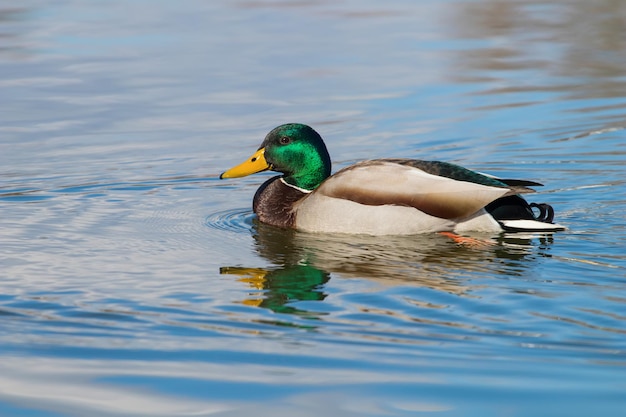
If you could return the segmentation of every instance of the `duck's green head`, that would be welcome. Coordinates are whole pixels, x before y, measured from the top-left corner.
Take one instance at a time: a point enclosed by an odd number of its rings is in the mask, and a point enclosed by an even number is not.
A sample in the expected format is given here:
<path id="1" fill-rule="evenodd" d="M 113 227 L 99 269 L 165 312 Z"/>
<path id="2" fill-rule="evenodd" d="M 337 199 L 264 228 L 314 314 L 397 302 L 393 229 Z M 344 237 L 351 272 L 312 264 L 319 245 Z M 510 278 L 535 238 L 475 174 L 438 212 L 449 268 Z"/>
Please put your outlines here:
<path id="1" fill-rule="evenodd" d="M 331 163 L 327 149 L 320 135 L 312 128 L 303 124 L 292 123 L 279 126 L 268 133 L 257 152 L 243 163 L 222 173 L 220 178 L 233 178 L 245 176 L 266 170 L 271 170 L 283 173 L 285 182 L 306 190 L 312 190 L 319 186 L 321 182 L 330 175 Z"/>

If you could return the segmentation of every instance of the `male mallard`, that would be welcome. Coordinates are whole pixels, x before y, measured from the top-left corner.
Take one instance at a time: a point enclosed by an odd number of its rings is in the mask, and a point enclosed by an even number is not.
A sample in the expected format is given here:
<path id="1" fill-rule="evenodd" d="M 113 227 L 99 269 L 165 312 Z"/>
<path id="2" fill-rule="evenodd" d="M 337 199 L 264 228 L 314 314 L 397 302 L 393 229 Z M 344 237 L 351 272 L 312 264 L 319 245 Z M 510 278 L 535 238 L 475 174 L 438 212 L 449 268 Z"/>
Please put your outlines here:
<path id="1" fill-rule="evenodd" d="M 535 191 L 527 187 L 542 185 L 531 181 L 499 179 L 446 162 L 405 159 L 381 159 L 362 161 L 341 170 L 331 176 L 331 161 L 326 147 L 320 135 L 309 126 L 301 124 L 284 124 L 270 131 L 257 151 L 247 161 L 222 173 L 219 178 L 236 178 L 267 170 L 283 173 L 268 180 L 256 192 L 253 202 L 253 209 L 262 223 L 313 232 L 357 233 L 378 235 L 412 234 L 442 231 L 464 232 L 469 231 L 548 231 L 565 230 L 563 226 L 552 223 L 554 210 L 547 204 L 528 204 L 519 194 Z"/>

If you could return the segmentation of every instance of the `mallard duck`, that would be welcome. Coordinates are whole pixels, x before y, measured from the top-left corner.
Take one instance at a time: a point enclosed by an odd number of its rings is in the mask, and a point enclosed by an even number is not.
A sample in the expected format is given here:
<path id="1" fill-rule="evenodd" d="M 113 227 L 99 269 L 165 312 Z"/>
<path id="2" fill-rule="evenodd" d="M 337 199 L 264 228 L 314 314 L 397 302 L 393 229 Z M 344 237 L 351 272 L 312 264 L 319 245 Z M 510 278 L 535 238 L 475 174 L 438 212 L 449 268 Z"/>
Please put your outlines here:
<path id="1" fill-rule="evenodd" d="M 291 123 L 278 126 L 269 132 L 259 148 L 248 160 L 222 173 L 219 178 L 236 178 L 267 170 L 276 171 L 283 174 L 271 178 L 261 185 L 253 198 L 253 209 L 261 222 L 276 226 L 312 232 L 382 235 L 414 234 L 432 232 L 465 232 L 540 231 L 549 232 L 566 229 L 553 222 L 554 211 L 550 205 L 526 202 L 519 194 L 534 192 L 530 187 L 543 185 L 532 181 L 501 179 L 473 171 L 451 163 L 408 159 L 377 159 L 363 161 L 347 167 L 331 176 L 331 160 L 324 141 L 315 130 L 304 124 Z"/>

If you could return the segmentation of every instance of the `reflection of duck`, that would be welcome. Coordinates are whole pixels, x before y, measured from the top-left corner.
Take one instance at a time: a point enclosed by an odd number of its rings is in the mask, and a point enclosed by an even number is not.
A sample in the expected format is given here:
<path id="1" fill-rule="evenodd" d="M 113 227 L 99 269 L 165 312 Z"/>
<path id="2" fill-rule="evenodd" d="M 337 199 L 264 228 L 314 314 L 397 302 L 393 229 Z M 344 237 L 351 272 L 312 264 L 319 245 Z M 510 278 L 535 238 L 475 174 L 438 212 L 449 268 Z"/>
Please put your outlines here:
<path id="1" fill-rule="evenodd" d="M 445 162 L 402 159 L 384 159 L 364 161 L 346 168 L 331 176 L 331 161 L 325 145 L 320 135 L 308 126 L 300 124 L 286 124 L 273 129 L 266 137 L 258 151 L 247 161 L 223 173 L 219 178 L 230 178 L 244 176 L 269 169 L 283 173 L 265 182 L 256 193 L 253 204 L 254 210 L 260 221 L 272 225 L 316 232 L 369 234 L 374 235 L 396 235 L 440 231 L 485 231 L 492 232 L 530 230 L 549 231 L 564 230 L 563 226 L 552 223 L 553 209 L 545 204 L 528 204 L 519 194 L 534 191 L 527 187 L 542 185 L 531 181 L 498 179 Z M 540 212 L 537 216 L 533 211 L 533 206 Z"/>
<path id="2" fill-rule="evenodd" d="M 296 302 L 305 300 L 320 301 L 325 299 L 324 287 L 332 274 L 347 278 L 364 278 L 385 286 L 394 285 L 405 285 L 428 288 L 461 296 L 471 293 L 472 286 L 467 277 L 482 277 L 487 269 L 506 276 L 526 275 L 538 257 L 549 257 L 545 250 L 551 243 L 551 235 L 539 237 L 539 245 L 535 243 L 537 236 L 516 234 L 500 236 L 497 240 L 490 240 L 491 244 L 478 249 L 454 243 L 442 236 L 348 236 L 340 234 L 329 234 L 321 235 L 273 227 L 255 221 L 253 228 L 253 235 L 258 253 L 275 266 L 267 268 L 222 267 L 219 273 L 240 276 L 240 281 L 247 284 L 254 290 L 243 303 L 269 309 L 275 312 L 293 314 L 307 318 L 319 317 L 321 313 L 306 310 Z M 283 321 L 276 324 L 288 325 Z"/>
<path id="3" fill-rule="evenodd" d="M 286 313 L 314 317 L 306 312 L 289 305 L 289 302 L 308 300 L 317 301 L 323 300 L 326 296 L 320 288 L 330 279 L 329 273 L 307 265 L 293 265 L 282 268 L 271 269 L 230 267 L 220 267 L 220 274 L 238 275 L 242 281 L 247 283 L 256 290 L 267 290 L 263 293 L 255 294 L 253 298 L 243 301 L 244 304 L 267 308 L 278 313 Z"/>
<path id="4" fill-rule="evenodd" d="M 255 222 L 253 229 L 253 236 L 258 253 L 279 269 L 287 270 L 292 266 L 305 266 L 344 277 L 366 278 L 384 285 L 406 285 L 427 287 L 454 294 L 464 294 L 468 289 L 464 280 L 457 278 L 483 274 L 487 268 L 508 275 L 524 274 L 524 270 L 532 267 L 532 263 L 525 263 L 526 256 L 547 256 L 543 246 L 551 243 L 542 237 L 538 249 L 533 240 L 534 236 L 505 235 L 478 249 L 454 243 L 442 236 L 379 236 L 327 234 L 323 235 L 278 228 Z M 263 288 L 271 287 L 274 283 L 267 281 Z"/>

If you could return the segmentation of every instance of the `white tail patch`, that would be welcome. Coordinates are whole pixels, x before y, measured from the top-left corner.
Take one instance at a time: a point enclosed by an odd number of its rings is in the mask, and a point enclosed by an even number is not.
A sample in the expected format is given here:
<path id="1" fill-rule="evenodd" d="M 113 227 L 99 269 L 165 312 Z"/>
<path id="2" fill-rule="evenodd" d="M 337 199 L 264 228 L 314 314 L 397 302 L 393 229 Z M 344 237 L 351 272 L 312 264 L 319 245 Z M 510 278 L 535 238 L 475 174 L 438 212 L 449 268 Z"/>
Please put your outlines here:
<path id="1" fill-rule="evenodd" d="M 559 231 L 566 230 L 567 228 L 561 225 L 557 224 L 547 223 L 534 220 L 501 220 L 500 222 L 508 232 L 509 231 Z"/>

